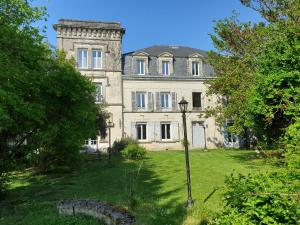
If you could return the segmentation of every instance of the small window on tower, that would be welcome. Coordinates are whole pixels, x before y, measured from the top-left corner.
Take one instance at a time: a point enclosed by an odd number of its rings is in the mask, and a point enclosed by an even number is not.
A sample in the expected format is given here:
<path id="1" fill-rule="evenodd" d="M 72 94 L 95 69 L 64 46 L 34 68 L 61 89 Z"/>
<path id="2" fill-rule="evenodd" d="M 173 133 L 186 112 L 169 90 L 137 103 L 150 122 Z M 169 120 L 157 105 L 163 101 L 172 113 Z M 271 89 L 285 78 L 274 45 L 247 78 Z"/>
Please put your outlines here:
<path id="1" fill-rule="evenodd" d="M 77 54 L 77 62 L 78 68 L 83 69 L 89 68 L 88 67 L 88 50 L 86 49 L 78 49 Z"/>
<path id="2" fill-rule="evenodd" d="M 102 101 L 103 99 L 103 90 L 102 83 L 97 83 L 95 84 L 96 88 L 95 97 L 95 102 L 98 103 Z"/>
<path id="3" fill-rule="evenodd" d="M 99 50 L 92 50 L 92 68 L 95 69 L 102 69 L 102 52 Z"/>

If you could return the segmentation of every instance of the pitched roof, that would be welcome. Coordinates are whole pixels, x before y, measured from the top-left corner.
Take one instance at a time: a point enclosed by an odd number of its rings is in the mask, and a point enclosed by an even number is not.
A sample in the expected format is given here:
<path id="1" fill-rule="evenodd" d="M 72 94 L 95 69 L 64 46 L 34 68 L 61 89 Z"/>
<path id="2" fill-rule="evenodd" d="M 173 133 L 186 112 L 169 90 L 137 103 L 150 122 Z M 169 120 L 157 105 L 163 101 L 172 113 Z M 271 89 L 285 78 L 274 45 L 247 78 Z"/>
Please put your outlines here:
<path id="1" fill-rule="evenodd" d="M 198 53 L 203 56 L 205 57 L 207 56 L 207 52 L 205 51 L 193 48 L 181 46 L 175 46 L 159 45 L 155 45 L 150 47 L 123 54 L 124 55 L 131 55 L 137 52 L 145 52 L 149 54 L 150 56 L 154 56 L 156 57 L 165 52 L 171 53 L 174 57 L 180 57 L 184 58 L 188 57 L 194 53 Z"/>

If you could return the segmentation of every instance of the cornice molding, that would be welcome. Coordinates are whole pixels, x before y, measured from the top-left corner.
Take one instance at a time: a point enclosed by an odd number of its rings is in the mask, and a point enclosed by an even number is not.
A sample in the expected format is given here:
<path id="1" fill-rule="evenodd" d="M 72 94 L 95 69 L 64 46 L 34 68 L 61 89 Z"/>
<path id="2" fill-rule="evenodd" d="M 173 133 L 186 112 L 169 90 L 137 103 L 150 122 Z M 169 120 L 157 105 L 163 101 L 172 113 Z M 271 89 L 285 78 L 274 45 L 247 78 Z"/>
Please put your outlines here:
<path id="1" fill-rule="evenodd" d="M 175 81 L 194 81 L 192 82 L 199 81 L 205 81 L 214 79 L 217 77 L 215 77 L 209 76 L 211 77 L 205 76 L 189 77 L 185 77 L 167 76 L 169 77 L 163 76 L 148 76 L 142 75 L 144 76 L 138 75 L 140 76 L 133 75 L 135 76 L 129 75 L 122 75 L 122 80 L 133 80 L 154 81 L 166 81 L 170 82 Z"/>
<path id="2" fill-rule="evenodd" d="M 57 33 L 57 38 L 65 37 L 74 38 L 80 38 L 99 39 L 100 39 L 121 40 L 124 30 L 122 29 L 114 29 L 94 28 L 74 27 L 68 27 L 66 26 L 58 25 L 54 27 Z"/>

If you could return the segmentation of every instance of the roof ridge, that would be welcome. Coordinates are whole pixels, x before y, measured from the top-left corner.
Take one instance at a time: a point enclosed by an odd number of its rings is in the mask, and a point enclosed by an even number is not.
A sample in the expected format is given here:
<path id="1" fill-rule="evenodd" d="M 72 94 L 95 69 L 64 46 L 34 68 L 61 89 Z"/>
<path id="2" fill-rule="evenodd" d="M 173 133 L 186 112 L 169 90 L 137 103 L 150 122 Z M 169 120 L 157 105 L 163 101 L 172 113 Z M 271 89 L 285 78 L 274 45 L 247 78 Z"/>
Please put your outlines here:
<path id="1" fill-rule="evenodd" d="M 165 52 L 169 52 L 175 56 L 176 57 L 187 57 L 192 54 L 195 53 L 199 53 L 205 55 L 207 55 L 207 51 L 190 47 L 186 46 L 178 45 L 152 45 L 152 46 L 140 49 L 139 49 L 124 53 L 123 55 L 129 55 L 138 52 L 145 52 L 153 56 L 157 56 L 162 53 Z"/>

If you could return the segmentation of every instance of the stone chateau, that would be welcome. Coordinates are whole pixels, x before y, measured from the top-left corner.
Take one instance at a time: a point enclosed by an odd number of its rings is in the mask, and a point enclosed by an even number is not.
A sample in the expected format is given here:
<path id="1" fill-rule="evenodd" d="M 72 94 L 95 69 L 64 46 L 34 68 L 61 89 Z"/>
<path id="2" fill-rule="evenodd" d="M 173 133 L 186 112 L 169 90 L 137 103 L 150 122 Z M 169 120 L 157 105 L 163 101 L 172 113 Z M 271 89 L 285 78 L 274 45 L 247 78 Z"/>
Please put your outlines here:
<path id="1" fill-rule="evenodd" d="M 77 67 L 80 72 L 94 82 L 97 88 L 95 99 L 96 103 L 106 102 L 107 106 L 106 110 L 110 113 L 110 119 L 112 123 L 111 134 L 111 142 L 126 136 L 130 136 L 136 139 L 148 149 L 158 150 L 165 149 L 182 149 L 181 141 L 183 138 L 182 117 L 177 103 L 184 97 L 188 102 L 187 125 L 188 139 L 192 148 L 239 147 L 239 140 L 221 128 L 217 126 L 213 117 L 203 118 L 199 116 L 208 107 L 217 104 L 216 96 L 206 97 L 207 87 L 206 81 L 214 78 L 212 67 L 205 62 L 206 52 L 194 48 L 178 46 L 154 46 L 122 54 L 122 38 L 125 33 L 125 29 L 121 27 L 120 23 L 112 22 L 102 22 L 61 19 L 54 27 L 57 33 L 57 47 L 66 51 L 68 57 L 74 57 L 77 62 Z M 86 145 L 93 149 L 101 150 L 108 147 L 108 138 L 102 140 L 97 136 L 86 141 Z"/>

